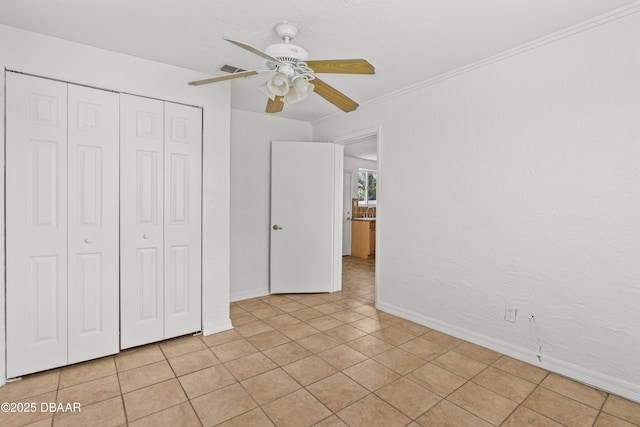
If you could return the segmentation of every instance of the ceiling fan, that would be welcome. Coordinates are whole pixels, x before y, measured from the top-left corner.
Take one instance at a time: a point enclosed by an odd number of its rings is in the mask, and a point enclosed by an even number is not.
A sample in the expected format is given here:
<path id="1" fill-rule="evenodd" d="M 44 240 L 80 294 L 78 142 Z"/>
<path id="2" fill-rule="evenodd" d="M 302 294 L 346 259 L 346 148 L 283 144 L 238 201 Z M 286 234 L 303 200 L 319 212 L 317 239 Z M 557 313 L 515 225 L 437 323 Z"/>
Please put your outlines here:
<path id="1" fill-rule="evenodd" d="M 260 74 L 271 73 L 270 78 L 259 87 L 268 97 L 266 113 L 276 113 L 282 111 L 285 104 L 292 104 L 306 99 L 313 91 L 345 112 L 355 111 L 359 104 L 317 77 L 315 73 L 368 74 L 375 74 L 374 66 L 364 59 L 316 60 L 309 60 L 309 53 L 301 47 L 290 43 L 299 30 L 295 25 L 288 22 L 280 22 L 273 28 L 283 43 L 272 44 L 262 51 L 248 44 L 227 38 L 222 39 L 266 59 L 265 69 L 243 70 L 236 69 L 230 74 L 189 82 L 189 85 L 200 85 Z"/>

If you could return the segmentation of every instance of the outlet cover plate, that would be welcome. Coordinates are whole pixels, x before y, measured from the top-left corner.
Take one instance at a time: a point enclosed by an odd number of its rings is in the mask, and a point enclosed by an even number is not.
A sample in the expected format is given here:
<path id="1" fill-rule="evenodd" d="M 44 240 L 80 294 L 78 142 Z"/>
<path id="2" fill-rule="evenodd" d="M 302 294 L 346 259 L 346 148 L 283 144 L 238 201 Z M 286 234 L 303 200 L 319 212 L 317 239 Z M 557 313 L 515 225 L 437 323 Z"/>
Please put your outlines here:
<path id="1" fill-rule="evenodd" d="M 510 306 L 506 306 L 505 309 L 505 313 L 504 320 L 513 323 L 517 322 L 516 321 L 517 313 L 517 309 L 514 307 Z"/>

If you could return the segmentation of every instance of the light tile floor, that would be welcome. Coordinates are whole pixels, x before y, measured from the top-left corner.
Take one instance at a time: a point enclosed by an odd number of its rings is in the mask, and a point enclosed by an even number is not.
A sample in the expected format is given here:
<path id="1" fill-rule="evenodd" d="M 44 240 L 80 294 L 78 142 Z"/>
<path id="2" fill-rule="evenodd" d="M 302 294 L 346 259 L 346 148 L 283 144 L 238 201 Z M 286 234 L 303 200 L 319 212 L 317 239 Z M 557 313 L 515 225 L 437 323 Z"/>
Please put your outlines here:
<path id="1" fill-rule="evenodd" d="M 122 352 L 118 355 L 25 377 L 0 389 L 0 402 L 35 403 L 38 410 L 29 414 L 0 413 L 0 426 L 177 426 L 345 426 L 551 426 L 640 426 L 640 405 L 595 389 L 425 327 L 374 309 L 373 262 L 345 257 L 343 291 L 335 294 L 277 295 L 231 303 L 231 316 L 235 329 L 209 336 L 187 336 Z M 41 411 L 40 402 L 81 402 L 81 413 L 55 413 Z"/>

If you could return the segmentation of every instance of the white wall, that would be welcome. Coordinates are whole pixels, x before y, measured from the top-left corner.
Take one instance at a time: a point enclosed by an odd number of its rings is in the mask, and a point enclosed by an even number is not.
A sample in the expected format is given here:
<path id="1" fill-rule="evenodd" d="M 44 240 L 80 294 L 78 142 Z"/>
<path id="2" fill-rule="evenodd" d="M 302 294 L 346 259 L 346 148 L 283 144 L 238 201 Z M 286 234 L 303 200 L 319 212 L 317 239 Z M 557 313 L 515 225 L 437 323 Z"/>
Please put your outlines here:
<path id="1" fill-rule="evenodd" d="M 230 155 L 229 151 L 230 131 L 230 93 L 228 84 L 193 87 L 186 86 L 188 81 L 207 77 L 201 73 L 110 52 L 0 25 L 0 64 L 2 68 L 103 88 L 203 107 L 203 327 L 205 335 L 232 327 L 229 318 L 229 193 Z M 0 273 L 0 384 L 5 381 L 5 338 L 4 265 L 3 261 Z M 0 180 L 4 180 L 4 120 L 0 124 L 2 139 Z M 0 103 L 0 113 L 4 116 L 4 86 L 3 82 Z M 1 198 L 0 219 L 4 224 L 4 194 Z M 0 253 L 4 260 L 4 233 L 1 234 Z M 4 182 L 0 182 L 0 188 L 4 189 Z"/>
<path id="2" fill-rule="evenodd" d="M 273 116 L 232 109 L 231 114 L 231 292 L 231 300 L 235 301 L 269 294 L 270 185 L 270 157 L 272 140 L 293 141 L 311 141 L 312 129 L 310 123 Z"/>
<path id="3" fill-rule="evenodd" d="M 630 15 L 588 26 L 577 26 L 572 34 L 442 77 L 376 103 L 365 105 L 357 112 L 314 123 L 314 139 L 327 140 L 380 125 L 379 172 L 384 181 L 380 190 L 380 223 L 386 225 L 378 230 L 379 308 L 400 315 L 640 402 L 640 225 L 640 15 L 638 6 Z M 519 309 L 516 324 L 503 319 L 506 303 Z M 541 352 L 527 316 L 533 312 L 541 339 Z"/>

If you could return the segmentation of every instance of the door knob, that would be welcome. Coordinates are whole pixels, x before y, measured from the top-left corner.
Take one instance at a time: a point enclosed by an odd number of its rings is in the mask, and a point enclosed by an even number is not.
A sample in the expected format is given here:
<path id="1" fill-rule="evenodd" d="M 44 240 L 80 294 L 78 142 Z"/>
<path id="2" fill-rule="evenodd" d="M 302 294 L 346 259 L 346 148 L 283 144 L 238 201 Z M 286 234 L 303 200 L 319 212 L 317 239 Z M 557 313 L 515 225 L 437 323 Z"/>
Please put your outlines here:
<path id="1" fill-rule="evenodd" d="M 143 238 L 145 239 L 149 239 L 151 237 L 150 234 L 145 234 L 147 233 L 143 234 Z"/>
<path id="2" fill-rule="evenodd" d="M 277 225 L 273 225 L 273 230 L 280 230 L 284 228 Z"/>
<path id="3" fill-rule="evenodd" d="M 84 242 L 87 244 L 91 244 L 93 241 L 93 239 L 88 237 L 84 239 Z"/>

